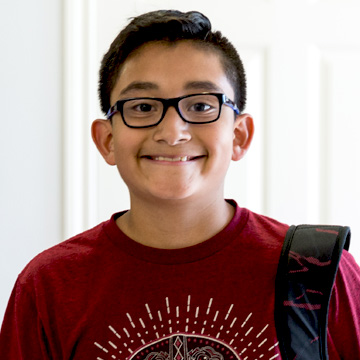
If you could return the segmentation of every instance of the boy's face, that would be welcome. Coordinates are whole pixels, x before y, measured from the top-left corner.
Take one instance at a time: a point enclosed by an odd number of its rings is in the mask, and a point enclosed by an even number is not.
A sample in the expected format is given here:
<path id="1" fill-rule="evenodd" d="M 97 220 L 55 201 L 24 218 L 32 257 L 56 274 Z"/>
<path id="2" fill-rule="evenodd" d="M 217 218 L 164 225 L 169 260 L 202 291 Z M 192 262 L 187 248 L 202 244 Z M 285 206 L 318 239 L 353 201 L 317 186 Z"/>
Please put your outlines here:
<path id="1" fill-rule="evenodd" d="M 234 120 L 234 112 L 230 107 L 223 105 L 220 118 L 215 122 L 207 124 L 190 124 L 183 121 L 174 107 L 170 107 L 161 123 L 154 127 L 139 129 L 128 128 L 123 122 L 119 112 L 112 117 L 112 125 L 107 120 L 96 120 L 93 125 L 93 138 L 101 153 L 109 164 L 116 165 L 129 190 L 132 199 L 158 201 L 167 200 L 183 200 L 219 196 L 223 198 L 224 179 L 231 159 L 238 160 L 244 155 L 251 141 L 253 131 L 252 118 L 248 115 L 240 115 Z M 214 51 L 202 49 L 184 41 L 172 46 L 159 43 L 151 43 L 142 47 L 124 62 L 118 81 L 111 95 L 111 106 L 118 100 L 136 97 L 147 97 L 170 98 L 205 92 L 225 93 L 232 101 L 235 93 L 223 70 L 219 57 Z"/>

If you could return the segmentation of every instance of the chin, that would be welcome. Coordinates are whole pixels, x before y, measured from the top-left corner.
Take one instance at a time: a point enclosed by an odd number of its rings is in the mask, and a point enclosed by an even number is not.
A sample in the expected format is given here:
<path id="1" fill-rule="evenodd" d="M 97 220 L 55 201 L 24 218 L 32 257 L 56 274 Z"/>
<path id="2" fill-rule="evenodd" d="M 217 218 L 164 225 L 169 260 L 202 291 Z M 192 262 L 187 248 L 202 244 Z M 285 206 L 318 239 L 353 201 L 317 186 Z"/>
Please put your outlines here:
<path id="1" fill-rule="evenodd" d="M 169 193 L 153 194 L 153 197 L 159 200 L 160 201 L 185 201 L 193 198 L 192 194 L 186 193 L 181 193 L 177 192 L 175 193 L 167 192 Z"/>
<path id="2" fill-rule="evenodd" d="M 150 191 L 150 197 L 159 201 L 169 201 L 174 202 L 179 201 L 179 202 L 193 199 L 194 198 L 194 194 L 196 194 L 193 189 L 187 188 L 182 189 L 178 187 L 176 188 L 166 188 L 166 189 L 158 187 L 152 191 Z"/>

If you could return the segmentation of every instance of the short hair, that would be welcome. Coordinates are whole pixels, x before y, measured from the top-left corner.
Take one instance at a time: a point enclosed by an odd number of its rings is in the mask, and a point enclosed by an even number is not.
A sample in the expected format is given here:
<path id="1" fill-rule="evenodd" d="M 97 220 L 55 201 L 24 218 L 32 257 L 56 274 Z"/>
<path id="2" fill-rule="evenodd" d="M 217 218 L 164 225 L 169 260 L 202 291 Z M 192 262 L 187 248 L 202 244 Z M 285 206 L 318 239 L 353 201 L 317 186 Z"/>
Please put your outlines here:
<path id="1" fill-rule="evenodd" d="M 110 95 L 116 84 L 122 65 L 132 53 L 146 43 L 159 41 L 166 42 L 170 44 L 185 40 L 190 40 L 195 44 L 213 50 L 218 53 L 225 73 L 234 90 L 235 96 L 234 100 L 241 112 L 244 110 L 246 102 L 246 79 L 243 64 L 237 51 L 227 38 L 222 35 L 220 31 L 212 31 L 211 21 L 204 15 L 198 11 L 183 12 L 175 10 L 159 10 L 146 13 L 132 19 L 128 25 L 121 31 L 111 44 L 109 49 L 102 59 L 100 70 L 99 88 L 100 106 L 105 115 L 110 107 Z"/>

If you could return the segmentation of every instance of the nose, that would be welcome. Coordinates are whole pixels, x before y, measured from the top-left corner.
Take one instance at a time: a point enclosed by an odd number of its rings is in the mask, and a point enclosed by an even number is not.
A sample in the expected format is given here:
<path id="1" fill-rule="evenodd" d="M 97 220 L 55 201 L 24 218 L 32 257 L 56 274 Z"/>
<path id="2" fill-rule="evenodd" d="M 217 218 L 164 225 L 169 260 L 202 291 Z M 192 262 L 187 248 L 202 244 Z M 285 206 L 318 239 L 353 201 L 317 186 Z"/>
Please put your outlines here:
<path id="1" fill-rule="evenodd" d="M 182 120 L 180 116 L 174 106 L 170 106 L 167 110 L 163 119 L 154 129 L 154 140 L 158 142 L 164 142 L 171 146 L 185 143 L 191 139 L 191 135 L 189 129 L 190 124 Z"/>

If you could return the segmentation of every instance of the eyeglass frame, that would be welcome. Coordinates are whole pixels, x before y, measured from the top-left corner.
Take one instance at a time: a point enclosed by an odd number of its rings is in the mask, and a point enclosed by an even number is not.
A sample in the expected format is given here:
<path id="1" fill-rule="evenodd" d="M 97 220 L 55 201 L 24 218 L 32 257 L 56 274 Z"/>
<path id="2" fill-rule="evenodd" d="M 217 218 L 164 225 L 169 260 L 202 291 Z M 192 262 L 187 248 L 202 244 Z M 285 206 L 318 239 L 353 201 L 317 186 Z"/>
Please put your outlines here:
<path id="1" fill-rule="evenodd" d="M 109 109 L 106 115 L 106 118 L 111 121 L 113 116 L 118 112 L 121 114 L 121 117 L 125 125 L 130 128 L 146 128 L 153 127 L 159 125 L 164 118 L 169 107 L 173 106 L 183 121 L 192 124 L 206 124 L 211 123 L 216 121 L 220 118 L 222 106 L 223 105 L 229 106 L 238 116 L 240 113 L 240 111 L 236 104 L 225 95 L 221 93 L 216 93 L 204 92 L 202 93 L 191 94 L 179 97 L 171 98 L 140 97 L 130 98 L 119 100 Z M 155 100 L 161 102 L 163 106 L 163 111 L 159 121 L 154 124 L 142 126 L 137 126 L 129 125 L 125 120 L 123 113 L 123 107 L 126 102 L 140 99 L 149 100 Z M 196 122 L 185 119 L 181 113 L 179 106 L 179 102 L 184 99 L 191 97 L 198 96 L 200 95 L 211 95 L 216 96 L 219 101 L 219 112 L 217 117 L 213 120 L 202 122 Z"/>

